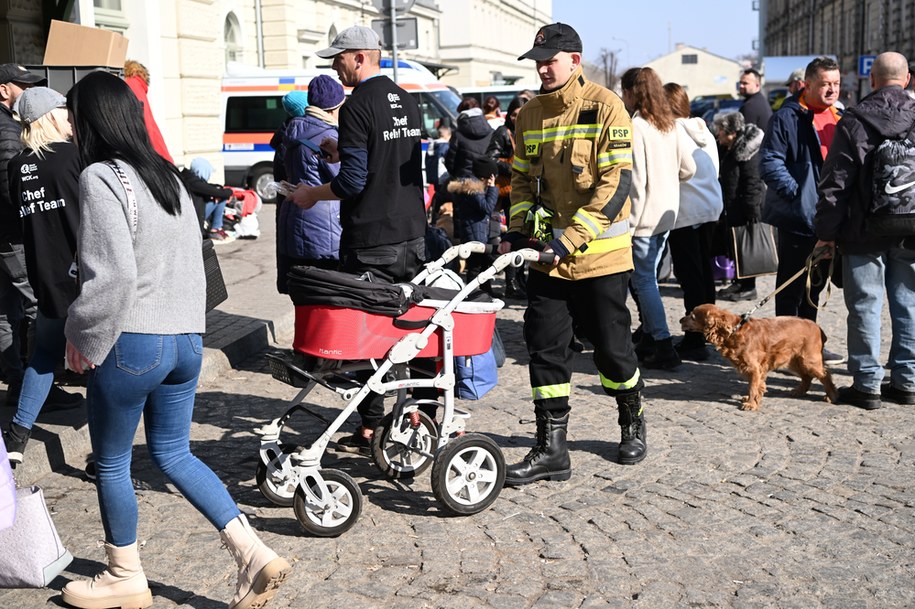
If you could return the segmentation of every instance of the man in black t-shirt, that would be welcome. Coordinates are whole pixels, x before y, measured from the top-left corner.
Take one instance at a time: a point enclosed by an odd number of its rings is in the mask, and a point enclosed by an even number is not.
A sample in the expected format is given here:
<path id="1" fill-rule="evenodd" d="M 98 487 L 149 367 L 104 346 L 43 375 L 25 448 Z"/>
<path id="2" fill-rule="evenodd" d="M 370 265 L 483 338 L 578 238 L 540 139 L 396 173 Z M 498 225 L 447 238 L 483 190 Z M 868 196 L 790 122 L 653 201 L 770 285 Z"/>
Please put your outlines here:
<path id="1" fill-rule="evenodd" d="M 395 282 L 408 281 L 417 274 L 425 257 L 424 239 L 426 223 L 422 192 L 421 145 L 422 122 L 419 108 L 411 96 L 386 76 L 380 74 L 381 45 L 377 35 L 370 27 L 354 26 L 340 32 L 329 48 L 318 52 L 320 58 L 333 58 L 333 67 L 343 84 L 354 88 L 339 114 L 339 142 L 325 140 L 320 146 L 332 162 L 340 161 L 340 172 L 333 181 L 316 187 L 300 184 L 290 198 L 299 206 L 307 210 L 319 200 L 341 199 L 341 229 L 340 255 L 343 272 L 359 274 L 370 270 L 376 277 Z M 367 453 L 372 433 L 384 414 L 382 396 L 373 394 L 359 405 L 363 428 L 353 436 L 339 440 L 338 449 Z"/>

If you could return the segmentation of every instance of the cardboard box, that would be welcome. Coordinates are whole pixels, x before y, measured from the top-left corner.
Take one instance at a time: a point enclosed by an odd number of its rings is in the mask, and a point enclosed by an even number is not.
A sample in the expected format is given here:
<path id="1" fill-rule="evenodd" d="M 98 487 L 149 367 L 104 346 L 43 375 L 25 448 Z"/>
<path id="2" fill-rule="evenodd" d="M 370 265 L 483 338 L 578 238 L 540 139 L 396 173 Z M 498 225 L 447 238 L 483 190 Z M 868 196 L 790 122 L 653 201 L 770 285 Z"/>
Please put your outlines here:
<path id="1" fill-rule="evenodd" d="M 87 66 L 102 66 L 122 68 L 126 59 L 128 40 L 119 33 L 56 20 L 52 19 L 43 62 L 44 65 Z"/>

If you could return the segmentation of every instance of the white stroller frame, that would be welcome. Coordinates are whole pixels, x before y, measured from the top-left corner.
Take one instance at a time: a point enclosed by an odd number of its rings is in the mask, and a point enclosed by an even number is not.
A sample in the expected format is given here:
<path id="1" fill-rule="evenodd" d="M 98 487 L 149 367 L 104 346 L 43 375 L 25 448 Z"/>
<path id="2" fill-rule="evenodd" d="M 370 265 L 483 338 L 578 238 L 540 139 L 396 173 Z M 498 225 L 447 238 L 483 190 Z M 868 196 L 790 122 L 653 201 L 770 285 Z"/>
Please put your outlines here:
<path id="1" fill-rule="evenodd" d="M 374 461 L 386 476 L 393 479 L 416 476 L 432 464 L 432 491 L 447 512 L 462 515 L 476 514 L 490 506 L 501 491 L 505 474 L 505 461 L 497 444 L 484 434 L 465 434 L 465 423 L 471 413 L 455 408 L 454 333 L 456 309 L 471 313 L 495 313 L 505 305 L 497 299 L 490 303 L 464 302 L 471 292 L 509 266 L 520 266 L 526 261 L 551 261 L 553 255 L 526 249 L 497 256 L 492 265 L 481 272 L 448 301 L 423 300 L 420 306 L 437 308 L 430 319 L 412 323 L 424 324 L 422 331 L 405 334 L 395 342 L 384 359 L 349 362 L 321 359 L 313 371 L 305 370 L 286 359 L 273 355 L 267 355 L 274 377 L 293 386 L 302 387 L 284 414 L 254 431 L 261 437 L 257 482 L 262 493 L 276 505 L 293 506 L 298 520 L 306 531 L 319 536 L 337 536 L 355 525 L 363 502 L 358 484 L 341 470 L 321 469 L 320 461 L 332 438 L 368 394 L 396 392 L 399 397 L 392 413 L 385 417 L 372 443 Z M 400 284 L 409 293 L 412 285 L 461 285 L 460 277 L 444 267 L 454 259 L 492 252 L 492 246 L 471 242 L 449 248 L 440 259 L 429 263 L 409 284 Z M 292 451 L 280 443 L 280 433 L 292 414 L 302 409 L 328 423 L 326 430 L 310 445 Z M 418 357 L 430 339 L 441 340 L 441 368 L 432 378 L 403 378 L 409 362 Z M 301 405 L 317 384 L 332 390 L 347 403 L 331 422 Z M 443 401 L 406 399 L 407 389 L 432 388 L 441 390 Z M 424 403 L 443 407 L 438 425 L 418 408 Z M 347 377 L 348 372 L 374 370 L 363 385 Z"/>

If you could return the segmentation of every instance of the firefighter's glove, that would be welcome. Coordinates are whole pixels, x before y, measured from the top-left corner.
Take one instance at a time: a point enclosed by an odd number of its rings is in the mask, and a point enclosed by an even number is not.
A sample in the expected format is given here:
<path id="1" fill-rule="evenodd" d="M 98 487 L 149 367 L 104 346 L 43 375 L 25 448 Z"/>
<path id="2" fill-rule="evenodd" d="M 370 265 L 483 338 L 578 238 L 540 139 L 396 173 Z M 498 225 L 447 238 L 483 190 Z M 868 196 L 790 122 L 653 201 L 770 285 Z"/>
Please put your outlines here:
<path id="1" fill-rule="evenodd" d="M 552 228 L 552 221 L 553 213 L 551 210 L 540 205 L 536 205 L 528 211 L 526 218 L 526 223 L 530 229 L 531 236 L 540 241 L 548 242 L 553 239 Z"/>

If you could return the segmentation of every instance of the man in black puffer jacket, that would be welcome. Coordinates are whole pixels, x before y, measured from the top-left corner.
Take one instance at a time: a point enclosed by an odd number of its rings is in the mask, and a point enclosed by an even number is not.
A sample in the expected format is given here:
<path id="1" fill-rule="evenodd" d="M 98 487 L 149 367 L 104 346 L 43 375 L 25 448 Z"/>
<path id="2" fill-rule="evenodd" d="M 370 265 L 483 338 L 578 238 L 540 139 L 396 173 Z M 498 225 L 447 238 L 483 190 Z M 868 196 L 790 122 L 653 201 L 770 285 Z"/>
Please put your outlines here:
<path id="1" fill-rule="evenodd" d="M 839 402 L 868 410 L 880 408 L 882 398 L 904 405 L 915 405 L 915 248 L 915 234 L 908 234 L 904 219 L 900 220 L 901 235 L 868 230 L 868 209 L 875 192 L 875 170 L 890 170 L 892 181 L 876 182 L 884 193 L 907 196 L 915 186 L 904 165 L 874 168 L 874 151 L 886 140 L 900 140 L 915 129 L 915 102 L 903 90 L 910 80 L 906 58 L 897 52 L 879 54 L 873 64 L 870 79 L 873 92 L 845 113 L 837 125 L 833 142 L 823 168 L 814 223 L 819 246 L 838 245 L 842 255 L 844 299 L 848 310 L 848 369 L 853 377 L 853 384 L 839 389 Z M 888 301 L 892 335 L 887 365 L 881 358 L 881 316 L 884 292 Z M 886 369 L 890 371 L 890 383 L 882 383 Z"/>
<path id="2" fill-rule="evenodd" d="M 12 115 L 13 105 L 24 90 L 34 85 L 46 85 L 47 80 L 16 64 L 2 64 L 0 68 L 0 350 L 2 354 L 0 363 L 7 378 L 8 387 L 6 398 L 6 406 L 17 406 L 24 372 L 20 345 L 22 324 L 35 319 L 38 304 L 27 279 L 22 227 L 18 204 L 10 201 L 8 170 L 9 161 L 24 148 L 20 138 L 21 125 Z"/>

